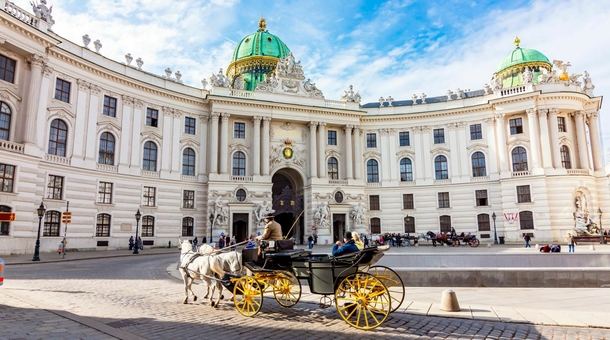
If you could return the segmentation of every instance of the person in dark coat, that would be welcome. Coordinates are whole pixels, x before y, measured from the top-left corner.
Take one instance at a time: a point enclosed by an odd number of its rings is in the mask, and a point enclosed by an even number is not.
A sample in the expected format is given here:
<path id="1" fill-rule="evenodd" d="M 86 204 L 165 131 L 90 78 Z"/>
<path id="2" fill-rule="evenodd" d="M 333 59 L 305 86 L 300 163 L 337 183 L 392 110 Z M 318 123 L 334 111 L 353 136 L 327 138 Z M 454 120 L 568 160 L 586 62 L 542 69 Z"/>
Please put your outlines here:
<path id="1" fill-rule="evenodd" d="M 359 251 L 358 247 L 357 247 L 350 231 L 347 231 L 344 236 L 344 245 L 341 241 L 337 241 L 335 245 L 333 245 L 332 252 L 332 256 L 338 256 L 347 254 Z"/>
<path id="2" fill-rule="evenodd" d="M 135 244 L 133 236 L 131 236 L 129 240 L 129 250 L 133 250 Z"/>

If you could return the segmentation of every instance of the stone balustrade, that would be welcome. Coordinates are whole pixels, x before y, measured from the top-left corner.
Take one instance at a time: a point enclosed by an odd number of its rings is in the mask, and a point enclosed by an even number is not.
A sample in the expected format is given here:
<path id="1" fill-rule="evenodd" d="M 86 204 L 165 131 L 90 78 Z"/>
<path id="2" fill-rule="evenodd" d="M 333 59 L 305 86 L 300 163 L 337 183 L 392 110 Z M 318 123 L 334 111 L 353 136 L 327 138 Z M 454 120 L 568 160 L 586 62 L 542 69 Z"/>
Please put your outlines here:
<path id="1" fill-rule="evenodd" d="M 149 171 L 141 170 L 141 176 L 145 177 L 154 178 L 159 178 L 159 172 L 155 171 Z"/>
<path id="2" fill-rule="evenodd" d="M 111 165 L 101 164 L 97 163 L 96 165 L 96 169 L 102 171 L 113 173 L 118 173 L 118 168 L 117 166 Z"/>
<path id="3" fill-rule="evenodd" d="M 22 153 L 24 152 L 24 146 L 21 144 L 8 141 L 0 140 L 0 149 L 9 151 L 13 152 Z"/>
<path id="4" fill-rule="evenodd" d="M 531 175 L 531 171 L 527 170 L 528 171 L 520 171 L 512 172 L 512 177 L 522 177 L 529 176 Z"/>
<path id="5" fill-rule="evenodd" d="M 236 182 L 251 182 L 253 181 L 253 177 L 251 176 L 231 176 L 231 181 Z"/>
<path id="6" fill-rule="evenodd" d="M 45 161 L 47 161 L 60 164 L 68 165 L 70 164 L 70 160 L 69 158 L 55 155 L 46 154 L 45 157 Z"/>
<path id="7" fill-rule="evenodd" d="M 0 4 L 3 10 L 9 14 L 26 23 L 35 27 L 38 27 L 38 19 L 33 15 L 19 7 L 8 1 L 0 0 Z"/>

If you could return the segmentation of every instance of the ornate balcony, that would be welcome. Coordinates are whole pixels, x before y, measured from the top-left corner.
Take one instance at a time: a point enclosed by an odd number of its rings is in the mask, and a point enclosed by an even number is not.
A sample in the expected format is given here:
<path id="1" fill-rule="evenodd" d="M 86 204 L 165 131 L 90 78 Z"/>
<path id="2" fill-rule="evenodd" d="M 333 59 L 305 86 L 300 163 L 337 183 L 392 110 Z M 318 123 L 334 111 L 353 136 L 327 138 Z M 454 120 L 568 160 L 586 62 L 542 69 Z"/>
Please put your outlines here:
<path id="1" fill-rule="evenodd" d="M 45 156 L 45 160 L 51 162 L 60 164 L 69 165 L 70 163 L 70 159 L 66 157 L 59 156 L 47 154 Z"/>
<path id="2" fill-rule="evenodd" d="M 38 19 L 33 15 L 24 10 L 19 7 L 8 1 L 3 1 L 4 5 L 3 10 L 9 14 L 26 23 L 35 27 L 38 27 Z"/>
<path id="3" fill-rule="evenodd" d="M 159 172 L 155 171 L 149 171 L 141 170 L 141 176 L 144 177 L 155 178 L 159 178 Z"/>
<path id="4" fill-rule="evenodd" d="M 475 177 L 471 177 L 471 182 L 483 182 L 488 181 L 490 180 L 490 176 L 477 176 Z"/>
<path id="5" fill-rule="evenodd" d="M 447 184 L 451 184 L 451 180 L 450 178 L 448 179 L 434 180 L 434 184 L 437 185 Z"/>
<path id="6" fill-rule="evenodd" d="M 570 175 L 588 175 L 590 174 L 589 170 L 585 169 L 567 169 L 567 173 Z"/>
<path id="7" fill-rule="evenodd" d="M 101 171 L 113 173 L 118 173 L 118 167 L 113 165 L 99 164 L 100 163 L 96 164 L 96 169 Z"/>
<path id="8" fill-rule="evenodd" d="M 253 177 L 251 176 L 231 176 L 231 181 L 236 182 L 251 182 L 253 181 Z"/>
<path id="9" fill-rule="evenodd" d="M 520 177 L 531 176 L 531 171 L 527 170 L 528 171 L 522 171 L 512 172 L 512 177 Z"/>
<path id="10" fill-rule="evenodd" d="M 181 175 L 181 179 L 182 181 L 195 182 L 197 181 L 197 176 L 191 176 L 185 175 Z"/>
<path id="11" fill-rule="evenodd" d="M 415 181 L 411 180 L 412 181 L 400 181 L 399 184 L 401 186 L 413 186 L 415 185 Z"/>
<path id="12" fill-rule="evenodd" d="M 330 185 L 337 185 L 344 186 L 348 185 L 348 181 L 346 180 L 341 180 L 329 179 L 328 181 Z"/>
<path id="13" fill-rule="evenodd" d="M 366 182 L 366 187 L 372 188 L 377 187 L 381 187 L 381 183 L 379 182 L 368 182 L 367 184 Z"/>
<path id="14" fill-rule="evenodd" d="M 325 100 L 324 105 L 325 107 L 334 108 L 346 108 L 346 103 L 342 101 L 330 100 Z"/>
<path id="15" fill-rule="evenodd" d="M 2 140 L 0 140 L 0 149 L 13 152 L 22 153 L 24 152 L 24 146 L 21 144 L 11 142 Z"/>

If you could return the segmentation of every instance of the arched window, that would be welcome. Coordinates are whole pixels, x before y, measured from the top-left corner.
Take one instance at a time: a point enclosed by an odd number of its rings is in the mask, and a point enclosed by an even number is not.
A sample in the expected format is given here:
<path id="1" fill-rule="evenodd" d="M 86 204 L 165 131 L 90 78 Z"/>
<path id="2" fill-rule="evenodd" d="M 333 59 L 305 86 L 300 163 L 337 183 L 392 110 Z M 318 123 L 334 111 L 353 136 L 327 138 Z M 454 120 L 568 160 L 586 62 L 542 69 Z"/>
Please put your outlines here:
<path id="1" fill-rule="evenodd" d="M 486 176 L 486 172 L 485 157 L 483 153 L 481 152 L 476 152 L 471 156 L 472 165 L 473 177 L 477 177 Z"/>
<path id="2" fill-rule="evenodd" d="M 379 218 L 371 218 L 370 221 L 370 226 L 371 234 L 380 234 L 381 232 L 381 223 Z"/>
<path id="3" fill-rule="evenodd" d="M 154 228 L 155 218 L 152 216 L 146 216 L 142 217 L 142 223 L 141 236 L 144 237 L 153 237 L 154 235 Z"/>
<path id="4" fill-rule="evenodd" d="M 144 144 L 144 148 L 143 161 L 142 169 L 146 171 L 157 171 L 157 166 L 156 168 L 157 160 L 157 147 L 155 143 L 149 141 Z"/>
<path id="5" fill-rule="evenodd" d="M 513 172 L 523 171 L 527 171 L 528 169 L 527 156 L 526 150 L 522 147 L 516 147 L 511 151 L 513 166 Z"/>
<path id="6" fill-rule="evenodd" d="M 58 156 L 65 157 L 66 153 L 67 137 L 67 127 L 66 123 L 59 119 L 52 120 L 49 137 L 48 154 Z"/>
<path id="7" fill-rule="evenodd" d="M 46 211 L 44 219 L 43 236 L 59 236 L 61 216 L 61 213 L 58 211 Z"/>
<path id="8" fill-rule="evenodd" d="M 186 148 L 183 152 L 182 169 L 182 175 L 189 176 L 195 176 L 195 161 L 196 159 L 194 150 L 190 148 Z"/>
<path id="9" fill-rule="evenodd" d="M 233 154 L 233 168 L 232 172 L 233 176 L 246 176 L 246 157 L 244 153 L 240 151 L 238 151 Z"/>
<path id="10" fill-rule="evenodd" d="M 5 236 L 9 235 L 10 227 L 10 222 L 0 222 L 0 235 Z M 9 212 L 9 214 L 12 210 L 11 207 L 3 205 L 0 205 L 0 212 Z"/>
<path id="11" fill-rule="evenodd" d="M 192 217 L 184 217 L 182 220 L 182 235 L 183 237 L 188 236 L 194 236 L 193 232 L 194 220 Z"/>
<path id="12" fill-rule="evenodd" d="M 103 213 L 97 215 L 96 233 L 96 237 L 109 237 L 110 235 L 111 219 L 111 215 Z"/>
<path id="13" fill-rule="evenodd" d="M 439 217 L 440 225 L 440 232 L 442 233 L 446 233 L 451 231 L 451 217 L 448 215 L 443 215 Z"/>
<path id="14" fill-rule="evenodd" d="M 527 230 L 534 229 L 533 214 L 531 211 L 521 211 L 520 213 L 519 211 L 520 229 L 523 230 Z"/>
<path id="15" fill-rule="evenodd" d="M 489 214 L 482 213 L 484 214 L 482 214 L 477 215 L 478 230 L 481 231 L 490 231 L 490 221 Z"/>
<path id="16" fill-rule="evenodd" d="M 567 146 L 563 145 L 560 149 L 562 164 L 562 166 L 566 169 L 571 169 L 571 163 L 570 154 L 569 150 Z"/>
<path id="17" fill-rule="evenodd" d="M 11 119 L 11 111 L 9 107 L 6 103 L 2 102 L 0 102 L 0 140 L 9 140 L 10 127 Z"/>
<path id="18" fill-rule="evenodd" d="M 440 155 L 435 158 L 435 179 L 437 180 L 448 179 L 448 170 L 447 159 L 444 155 Z"/>
<path id="19" fill-rule="evenodd" d="M 100 142 L 98 159 L 98 163 L 108 165 L 114 165 L 115 142 L 115 138 L 112 134 L 108 132 L 103 132 L 100 138 Z"/>
<path id="20" fill-rule="evenodd" d="M 401 181 L 413 181 L 412 167 L 412 163 L 410 159 L 408 158 L 402 158 L 400 161 L 400 177 Z"/>
<path id="21" fill-rule="evenodd" d="M 409 216 L 409 217 L 404 219 L 404 232 L 407 233 L 415 233 L 415 217 Z"/>
<path id="22" fill-rule="evenodd" d="M 327 166 L 328 178 L 334 180 L 338 180 L 339 178 L 338 166 L 338 162 L 336 158 L 334 157 L 330 157 L 327 162 Z"/>
<path id="23" fill-rule="evenodd" d="M 368 161 L 367 162 L 367 182 L 370 183 L 375 183 L 379 182 L 378 162 L 376 160 L 372 159 Z"/>

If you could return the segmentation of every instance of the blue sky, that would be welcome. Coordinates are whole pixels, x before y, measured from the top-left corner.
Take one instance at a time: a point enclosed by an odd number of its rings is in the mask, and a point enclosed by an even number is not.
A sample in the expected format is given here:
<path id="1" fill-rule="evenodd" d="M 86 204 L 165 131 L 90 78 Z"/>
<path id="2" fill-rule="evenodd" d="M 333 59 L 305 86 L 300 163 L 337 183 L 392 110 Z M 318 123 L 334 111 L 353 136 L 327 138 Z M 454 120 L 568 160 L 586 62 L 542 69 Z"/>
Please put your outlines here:
<path id="1" fill-rule="evenodd" d="M 361 94 L 364 102 L 376 102 L 380 96 L 409 100 L 413 94 L 425 93 L 430 97 L 443 95 L 450 89 L 481 89 L 490 79 L 500 60 L 514 49 L 513 41 L 516 35 L 521 38 L 521 47 L 539 50 L 549 58 L 572 62 L 568 73 L 589 72 L 595 86 L 595 95 L 610 95 L 610 0 L 583 1 L 571 0 L 458 1 L 454 0 L 435 1 L 317 1 L 212 0 L 208 1 L 162 0 L 117 0 L 95 1 L 73 0 L 47 0 L 53 7 L 56 33 L 78 44 L 85 33 L 102 42 L 101 54 L 122 63 L 127 52 L 144 60 L 144 70 L 162 75 L 167 66 L 174 71 L 181 70 L 185 84 L 201 88 L 200 81 L 228 65 L 235 45 L 246 35 L 256 31 L 259 18 L 265 16 L 268 30 L 282 39 L 303 64 L 305 76 L 315 82 L 327 99 L 337 99 L 351 83 Z M 610 110 L 603 108 L 601 113 L 606 162 L 610 160 Z M 15 0 L 15 4 L 30 10 L 29 0 Z"/>

